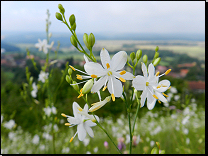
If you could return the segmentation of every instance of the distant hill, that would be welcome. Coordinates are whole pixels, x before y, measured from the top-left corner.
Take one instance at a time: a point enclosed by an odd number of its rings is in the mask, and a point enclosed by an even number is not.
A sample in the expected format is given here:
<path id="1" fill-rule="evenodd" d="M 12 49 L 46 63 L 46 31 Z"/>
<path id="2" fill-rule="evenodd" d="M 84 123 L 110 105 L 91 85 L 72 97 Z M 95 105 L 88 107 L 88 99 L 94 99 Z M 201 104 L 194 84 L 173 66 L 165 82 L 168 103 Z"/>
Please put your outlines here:
<path id="1" fill-rule="evenodd" d="M 20 48 L 15 46 L 11 44 L 9 44 L 3 41 L 1 41 L 1 48 L 3 48 L 7 51 L 14 52 L 12 51 L 18 52 L 16 51 L 20 51 Z"/>

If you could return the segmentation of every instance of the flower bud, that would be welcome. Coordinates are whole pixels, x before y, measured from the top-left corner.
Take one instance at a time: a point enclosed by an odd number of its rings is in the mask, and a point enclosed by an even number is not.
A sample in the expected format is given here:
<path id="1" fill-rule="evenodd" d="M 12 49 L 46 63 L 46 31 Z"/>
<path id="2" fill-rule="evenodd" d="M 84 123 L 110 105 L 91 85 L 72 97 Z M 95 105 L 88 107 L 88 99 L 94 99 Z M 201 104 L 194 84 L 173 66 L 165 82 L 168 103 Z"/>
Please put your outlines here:
<path id="1" fill-rule="evenodd" d="M 49 38 L 53 37 L 52 36 L 52 33 L 49 33 Z"/>
<path id="2" fill-rule="evenodd" d="M 62 17 L 63 16 L 59 13 L 57 11 L 55 15 L 58 20 L 63 21 Z"/>
<path id="3" fill-rule="evenodd" d="M 133 51 L 130 55 L 131 60 L 133 61 L 135 58 L 135 53 Z"/>
<path id="4" fill-rule="evenodd" d="M 70 85 L 71 79 L 69 75 L 66 75 L 66 80 Z"/>
<path id="5" fill-rule="evenodd" d="M 70 25 L 71 25 L 72 27 L 75 22 L 75 17 L 73 13 L 69 18 Z"/>
<path id="6" fill-rule="evenodd" d="M 143 57 L 143 62 L 146 64 L 148 60 L 148 56 L 145 54 Z"/>
<path id="7" fill-rule="evenodd" d="M 157 147 L 155 147 L 151 150 L 151 154 L 159 154 L 159 149 L 158 151 Z"/>
<path id="8" fill-rule="evenodd" d="M 142 50 L 138 50 L 136 53 L 136 57 L 137 61 L 141 58 L 142 54 Z"/>
<path id="9" fill-rule="evenodd" d="M 90 33 L 90 35 L 88 37 L 88 42 L 90 47 L 94 47 L 93 46 L 95 42 L 95 38 L 93 34 L 94 33 Z"/>
<path id="10" fill-rule="evenodd" d="M 65 9 L 63 8 L 62 4 L 58 4 L 58 7 L 61 13 L 64 14 L 65 13 Z"/>
<path id="11" fill-rule="evenodd" d="M 72 35 L 71 34 L 70 40 L 73 46 L 75 46 L 77 49 L 77 42 L 74 36 Z"/>
<path id="12" fill-rule="evenodd" d="M 75 31 L 76 29 L 76 23 L 74 23 L 71 28 L 71 29 Z"/>
<path id="13" fill-rule="evenodd" d="M 160 63 L 161 59 L 159 56 L 158 58 L 154 60 L 153 65 L 156 66 Z"/>
<path id="14" fill-rule="evenodd" d="M 72 85 L 73 83 L 72 87 L 77 91 L 79 91 L 79 87 L 76 81 L 72 81 Z"/>
<path id="15" fill-rule="evenodd" d="M 155 52 L 154 59 L 158 58 L 159 57 L 159 53 L 157 52 Z"/>
<path id="16" fill-rule="evenodd" d="M 82 93 L 85 94 L 89 93 L 93 85 L 93 81 L 94 83 L 93 79 L 91 79 L 87 81 L 83 87 Z"/>
<path id="17" fill-rule="evenodd" d="M 160 47 L 156 46 L 155 51 L 156 52 L 160 49 L 158 48 Z"/>
<path id="18" fill-rule="evenodd" d="M 68 70 L 68 74 L 71 75 L 72 73 L 72 69 L 70 67 Z"/>
<path id="19" fill-rule="evenodd" d="M 89 49 L 90 47 L 88 43 L 88 35 L 85 33 L 84 32 L 83 39 L 84 43 L 87 48 Z"/>

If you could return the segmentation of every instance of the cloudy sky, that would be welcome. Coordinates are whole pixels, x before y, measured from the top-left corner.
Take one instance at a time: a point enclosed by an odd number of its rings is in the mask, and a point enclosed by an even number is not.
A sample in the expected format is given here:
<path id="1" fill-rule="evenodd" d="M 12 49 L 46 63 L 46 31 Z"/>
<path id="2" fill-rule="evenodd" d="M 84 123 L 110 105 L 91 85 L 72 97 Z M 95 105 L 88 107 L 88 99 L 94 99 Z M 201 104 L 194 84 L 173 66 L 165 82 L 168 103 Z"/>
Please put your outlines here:
<path id="1" fill-rule="evenodd" d="M 76 32 L 83 33 L 96 33 L 106 33 L 104 32 L 113 33 L 188 33 L 205 33 L 205 2 L 201 1 L 162 1 L 70 1 L 6 1 L 1 1 L 1 31 L 45 31 L 46 10 L 48 9 L 51 14 L 50 20 L 52 24 L 50 28 L 50 32 L 69 32 L 68 28 L 62 23 L 55 18 L 55 13 L 59 11 L 58 4 L 62 4 L 66 11 L 64 12 L 67 20 L 71 14 L 74 14 L 76 18 L 77 28 Z"/>

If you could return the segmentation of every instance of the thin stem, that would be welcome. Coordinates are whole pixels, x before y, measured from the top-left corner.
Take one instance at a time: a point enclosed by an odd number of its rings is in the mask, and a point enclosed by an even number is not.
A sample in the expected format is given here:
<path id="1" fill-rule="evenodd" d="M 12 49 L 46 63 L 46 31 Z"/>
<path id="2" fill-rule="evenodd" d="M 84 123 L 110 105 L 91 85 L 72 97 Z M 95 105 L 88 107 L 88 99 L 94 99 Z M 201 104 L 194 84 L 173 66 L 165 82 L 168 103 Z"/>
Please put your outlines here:
<path id="1" fill-rule="evenodd" d="M 140 106 L 138 103 L 136 114 L 134 120 L 132 131 L 132 135 L 134 133 L 134 129 L 137 117 Z"/>

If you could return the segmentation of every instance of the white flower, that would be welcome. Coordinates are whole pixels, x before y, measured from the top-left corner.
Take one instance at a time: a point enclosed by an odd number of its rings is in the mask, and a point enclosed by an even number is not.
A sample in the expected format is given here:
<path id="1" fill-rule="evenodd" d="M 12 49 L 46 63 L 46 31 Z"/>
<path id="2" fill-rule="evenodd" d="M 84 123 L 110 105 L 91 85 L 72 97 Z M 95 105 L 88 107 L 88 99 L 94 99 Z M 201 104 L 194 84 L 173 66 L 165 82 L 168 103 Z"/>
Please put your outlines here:
<path id="1" fill-rule="evenodd" d="M 8 136 L 10 140 L 13 140 L 15 136 L 15 133 L 11 132 L 9 132 Z"/>
<path id="2" fill-rule="evenodd" d="M 52 136 L 48 133 L 44 132 L 43 134 L 43 138 L 45 138 L 47 140 L 52 140 Z"/>
<path id="3" fill-rule="evenodd" d="M 89 144 L 90 140 L 89 138 L 85 138 L 83 141 L 85 147 L 86 146 Z"/>
<path id="4" fill-rule="evenodd" d="M 93 106 L 88 110 L 91 112 L 93 112 L 97 110 L 103 106 L 108 102 L 111 100 L 111 96 L 106 97 L 103 101 L 102 101 L 91 104 Z"/>
<path id="5" fill-rule="evenodd" d="M 177 126 L 174 128 L 178 131 L 181 129 L 179 128 L 181 127 Z"/>
<path id="6" fill-rule="evenodd" d="M 155 144 L 155 142 L 154 141 L 150 141 L 150 145 L 152 148 Z"/>
<path id="7" fill-rule="evenodd" d="M 57 125 L 58 124 L 54 124 L 54 126 L 53 127 L 56 132 L 59 130 L 59 129 Z"/>
<path id="8" fill-rule="evenodd" d="M 32 97 L 35 98 L 37 97 L 37 93 L 38 89 L 36 83 L 34 81 L 32 85 L 33 90 L 31 92 Z"/>
<path id="9" fill-rule="evenodd" d="M 62 150 L 62 153 L 69 153 L 70 150 L 69 147 L 64 148 L 66 147 L 64 147 Z"/>
<path id="10" fill-rule="evenodd" d="M 38 40 L 38 43 L 35 44 L 35 47 L 40 49 L 39 50 L 39 51 L 43 51 L 46 55 L 48 53 L 48 49 L 51 49 L 54 43 L 55 42 L 51 42 L 51 45 L 49 45 L 48 46 L 47 41 L 45 38 L 42 42 L 39 38 Z"/>
<path id="11" fill-rule="evenodd" d="M 150 138 L 148 137 L 146 137 L 146 141 L 149 142 L 150 140 Z"/>
<path id="12" fill-rule="evenodd" d="M 32 143 L 37 145 L 39 143 L 39 139 L 40 139 L 38 135 L 36 134 L 33 138 Z"/>
<path id="13" fill-rule="evenodd" d="M 98 149 L 98 147 L 96 147 L 93 149 L 94 153 L 97 153 Z"/>
<path id="14" fill-rule="evenodd" d="M 177 89 L 175 87 L 171 87 L 170 90 L 171 93 L 177 93 Z"/>
<path id="15" fill-rule="evenodd" d="M 190 117 L 189 115 L 187 116 L 183 119 L 181 123 L 184 125 L 187 123 Z"/>
<path id="16" fill-rule="evenodd" d="M 91 154 L 91 152 L 87 151 L 86 154 Z"/>
<path id="17" fill-rule="evenodd" d="M 186 138 L 186 144 L 189 144 L 190 143 L 190 139 L 188 138 Z"/>
<path id="18" fill-rule="evenodd" d="M 57 107 L 52 106 L 51 108 L 51 112 L 54 114 L 56 114 L 57 113 L 56 108 Z"/>
<path id="19" fill-rule="evenodd" d="M 48 79 L 48 75 L 50 74 L 43 71 L 41 71 L 39 75 L 38 81 L 40 81 L 44 83 L 45 83 L 45 80 Z"/>
<path id="20" fill-rule="evenodd" d="M 112 100 L 115 101 L 115 97 L 121 97 L 123 90 L 121 81 L 122 82 L 126 82 L 126 80 L 132 80 L 134 76 L 134 75 L 130 73 L 125 71 L 126 70 L 121 71 L 124 67 L 126 63 L 127 59 L 127 54 L 125 51 L 121 51 L 115 54 L 111 59 L 109 54 L 107 50 L 103 48 L 100 53 L 100 55 L 102 66 L 98 63 L 86 61 L 84 68 L 86 72 L 87 73 L 80 71 L 83 73 L 88 75 L 89 76 L 81 75 L 77 75 L 77 78 L 81 80 L 83 79 L 92 78 L 99 78 L 99 80 L 95 82 L 91 90 L 92 93 L 98 92 L 104 85 L 103 92 L 107 87 L 112 97 Z"/>
<path id="21" fill-rule="evenodd" d="M 49 106 L 45 108 L 43 108 L 43 109 L 46 115 L 49 116 L 50 116 L 51 112 L 51 108 Z"/>
<path id="22" fill-rule="evenodd" d="M 183 114 L 184 116 L 190 113 L 189 107 L 187 107 L 183 110 Z"/>
<path id="23" fill-rule="evenodd" d="M 158 133 L 162 130 L 161 126 L 157 126 L 156 129 L 151 133 L 154 135 Z"/>
<path id="24" fill-rule="evenodd" d="M 14 120 L 10 120 L 4 124 L 4 127 L 8 129 L 12 129 L 15 125 L 15 121 Z"/>
<path id="25" fill-rule="evenodd" d="M 40 147 L 40 150 L 44 150 L 45 149 L 45 145 L 40 145 L 39 149 Z"/>
<path id="26" fill-rule="evenodd" d="M 185 128 L 183 131 L 184 134 L 188 134 L 189 132 L 189 130 Z"/>
<path id="27" fill-rule="evenodd" d="M 81 142 L 82 141 L 84 140 L 86 136 L 86 132 L 91 136 L 89 137 L 94 137 L 94 134 L 91 128 L 91 127 L 96 126 L 95 119 L 93 116 L 88 114 L 88 106 L 86 103 L 83 110 L 76 102 L 73 102 L 73 107 L 72 105 L 74 117 L 69 116 L 64 114 L 61 115 L 68 118 L 67 119 L 69 123 L 64 124 L 70 127 L 74 127 L 73 126 L 77 125 L 77 131 L 73 137 L 71 138 L 70 143 L 76 135 L 78 132 L 78 138 Z M 99 118 L 96 116 L 95 116 L 98 122 L 99 122 Z"/>
<path id="28" fill-rule="evenodd" d="M 175 101 L 178 101 L 180 97 L 179 95 L 175 95 L 174 98 Z"/>
<path id="29" fill-rule="evenodd" d="M 149 110 L 153 109 L 157 99 L 159 103 L 161 101 L 165 103 L 167 100 L 164 96 L 168 97 L 167 96 L 167 95 L 162 92 L 164 92 L 168 89 L 170 85 L 170 81 L 166 80 L 163 80 L 158 83 L 158 80 L 160 76 L 167 75 L 170 71 L 170 69 L 168 70 L 163 74 L 159 76 L 158 77 L 159 73 L 156 73 L 156 76 L 155 73 L 155 69 L 152 63 L 148 65 L 148 72 L 147 74 L 147 69 L 144 63 L 142 63 L 142 69 L 144 77 L 139 75 L 134 78 L 132 82 L 134 88 L 138 90 L 143 90 L 141 97 L 141 107 L 143 107 L 146 99 L 147 97 L 147 106 Z M 149 76 L 148 74 L 149 72 Z"/>

